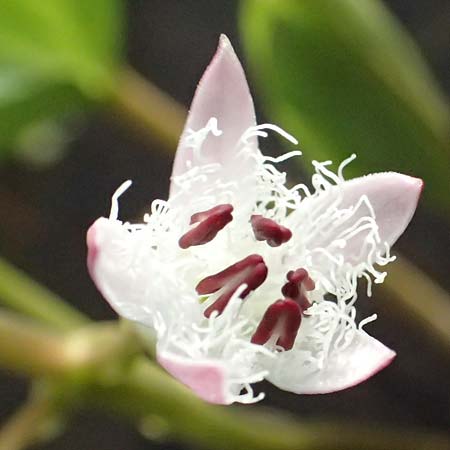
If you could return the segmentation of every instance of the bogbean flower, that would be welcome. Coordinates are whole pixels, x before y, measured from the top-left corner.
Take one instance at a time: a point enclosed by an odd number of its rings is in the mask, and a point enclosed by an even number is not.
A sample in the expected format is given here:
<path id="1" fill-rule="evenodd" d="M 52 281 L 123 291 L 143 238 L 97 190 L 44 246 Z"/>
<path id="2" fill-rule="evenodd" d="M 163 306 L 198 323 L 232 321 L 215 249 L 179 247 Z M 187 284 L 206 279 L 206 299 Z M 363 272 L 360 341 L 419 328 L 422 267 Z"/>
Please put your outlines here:
<path id="1" fill-rule="evenodd" d="M 382 283 L 387 274 L 380 269 L 394 259 L 389 250 L 411 220 L 422 188 L 422 180 L 396 173 L 379 173 L 345 181 L 342 170 L 355 156 L 348 158 L 333 173 L 328 162 L 313 162 L 315 171 L 310 188 L 303 184 L 286 187 L 286 174 L 276 169 L 279 163 L 299 155 L 297 150 L 277 158 L 263 156 L 258 147 L 258 139 L 266 138 L 269 131 L 277 133 L 295 145 L 296 140 L 278 127 L 270 124 L 256 125 L 254 107 L 243 70 L 227 38 L 222 35 L 217 52 L 198 86 L 175 158 L 168 201 L 154 200 L 142 223 L 132 224 L 118 219 L 118 199 L 132 182 L 126 182 L 113 194 L 110 218 L 100 218 L 90 228 L 87 234 L 89 271 L 100 291 L 119 315 L 137 323 L 146 336 L 155 339 L 157 359 L 166 370 L 206 401 L 223 404 L 256 402 L 264 395 L 255 395 L 250 384 L 266 379 L 282 389 L 300 394 L 327 393 L 347 388 L 363 381 L 389 364 L 396 354 L 363 330 L 363 326 L 376 318 L 371 316 L 356 323 L 357 284 L 362 278 L 370 296 L 372 284 Z"/>

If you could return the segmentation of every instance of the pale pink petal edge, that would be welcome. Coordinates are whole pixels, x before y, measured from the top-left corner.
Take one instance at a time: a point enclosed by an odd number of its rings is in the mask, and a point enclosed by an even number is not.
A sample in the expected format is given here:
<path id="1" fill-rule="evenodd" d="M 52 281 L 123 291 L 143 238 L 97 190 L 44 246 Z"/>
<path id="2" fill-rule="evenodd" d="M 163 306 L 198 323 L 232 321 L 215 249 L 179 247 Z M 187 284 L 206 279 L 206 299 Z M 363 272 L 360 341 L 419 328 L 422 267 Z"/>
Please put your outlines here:
<path id="1" fill-rule="evenodd" d="M 396 353 L 374 338 L 363 331 L 358 331 L 357 336 L 349 347 L 344 352 L 338 352 L 333 356 L 329 357 L 326 367 L 316 372 L 301 377 L 301 369 L 298 370 L 300 376 L 294 381 L 287 381 L 275 376 L 271 373 L 266 379 L 281 389 L 298 394 L 323 394 L 337 392 L 360 384 L 388 366 L 394 360 Z M 296 368 L 287 364 L 284 370 L 295 371 Z M 287 351 L 285 357 L 289 358 Z"/>
<path id="2" fill-rule="evenodd" d="M 381 240 L 386 242 L 392 246 L 404 231 L 410 222 L 417 207 L 424 185 L 423 180 L 406 175 L 394 172 L 385 172 L 383 173 L 377 173 L 345 181 L 341 186 L 344 198 L 342 207 L 347 207 L 356 203 L 363 194 L 367 196 L 374 210 Z"/>
<path id="3" fill-rule="evenodd" d="M 227 36 L 222 34 L 219 40 L 218 48 L 210 63 L 206 69 L 197 87 L 183 132 L 180 139 L 173 166 L 172 177 L 180 175 L 186 171 L 186 161 L 191 159 L 193 167 L 198 163 L 194 159 L 192 149 L 184 145 L 184 139 L 189 129 L 198 130 L 206 126 L 208 120 L 214 117 L 218 120 L 218 125 L 223 134 L 219 139 L 214 139 L 214 146 L 207 142 L 202 149 L 202 153 L 213 162 L 221 163 L 232 156 L 233 149 L 241 136 L 248 128 L 256 125 L 256 116 L 252 98 L 243 68 Z M 171 182 L 169 198 L 176 194 L 176 185 Z M 255 138 L 250 139 L 256 142 Z"/>
<path id="4" fill-rule="evenodd" d="M 226 405 L 232 403 L 227 394 L 227 380 L 226 369 L 221 363 L 211 360 L 194 360 L 178 356 L 168 352 L 158 352 L 157 356 L 157 360 L 162 367 L 169 373 L 194 392 L 200 398 L 210 403 Z"/>

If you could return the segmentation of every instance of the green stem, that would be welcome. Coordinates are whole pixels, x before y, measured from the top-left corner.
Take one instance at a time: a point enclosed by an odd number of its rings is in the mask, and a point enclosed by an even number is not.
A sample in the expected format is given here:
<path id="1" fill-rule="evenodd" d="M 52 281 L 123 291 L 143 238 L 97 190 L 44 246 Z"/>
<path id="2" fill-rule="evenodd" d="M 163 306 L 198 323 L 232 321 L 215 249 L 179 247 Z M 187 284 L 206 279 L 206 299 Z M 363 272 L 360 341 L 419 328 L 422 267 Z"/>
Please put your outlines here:
<path id="1" fill-rule="evenodd" d="M 0 365 L 18 373 L 30 376 L 73 376 L 93 370 L 98 367 L 103 367 L 129 357 L 137 351 L 138 347 L 137 340 L 130 330 L 117 323 L 99 323 L 88 326 L 68 334 L 64 334 L 53 332 L 14 313 L 8 312 L 0 309 Z"/>
<path id="2" fill-rule="evenodd" d="M 11 312 L 0 310 L 0 365 L 16 372 L 20 373 L 24 373 L 30 376 L 53 375 L 62 373 L 66 370 L 64 338 L 61 334 L 49 331 L 41 325 L 37 325 L 29 320 Z"/>
<path id="3" fill-rule="evenodd" d="M 171 436 L 191 442 L 195 446 L 217 449 L 244 448 L 248 450 L 361 450 L 423 450 L 431 448 L 438 450 L 447 449 L 448 442 L 444 436 L 428 433 L 394 430 L 357 425 L 356 427 L 340 422 L 296 422 L 277 413 L 277 417 L 240 411 L 230 407 L 222 407 L 206 404 L 193 395 L 189 390 L 167 375 L 157 366 L 142 358 L 136 360 L 128 375 L 118 384 L 100 382 L 92 386 L 87 396 L 93 407 L 100 405 L 110 411 L 112 410 L 142 424 L 154 423 L 167 429 Z"/>
<path id="4" fill-rule="evenodd" d="M 0 258 L 0 303 L 22 313 L 34 318 L 59 330 L 68 330 L 73 329 L 88 323 L 88 319 L 75 309 L 70 306 L 60 298 L 42 285 L 33 280 L 25 273 L 4 260 Z"/>
<path id="5" fill-rule="evenodd" d="M 137 129 L 145 133 L 145 135 L 153 141 L 155 138 L 164 145 L 164 148 L 173 154 L 177 147 L 179 138 L 183 128 L 187 113 L 185 108 L 164 92 L 143 77 L 131 68 L 124 68 L 118 84 L 111 94 L 114 110 L 118 112 L 123 119 Z"/>
<path id="6" fill-rule="evenodd" d="M 55 425 L 57 423 L 55 415 L 55 410 L 50 396 L 42 389 L 38 389 L 33 391 L 28 402 L 23 405 L 3 426 L 0 431 L 0 450 L 21 450 L 35 444 L 51 438 L 57 432 Z"/>

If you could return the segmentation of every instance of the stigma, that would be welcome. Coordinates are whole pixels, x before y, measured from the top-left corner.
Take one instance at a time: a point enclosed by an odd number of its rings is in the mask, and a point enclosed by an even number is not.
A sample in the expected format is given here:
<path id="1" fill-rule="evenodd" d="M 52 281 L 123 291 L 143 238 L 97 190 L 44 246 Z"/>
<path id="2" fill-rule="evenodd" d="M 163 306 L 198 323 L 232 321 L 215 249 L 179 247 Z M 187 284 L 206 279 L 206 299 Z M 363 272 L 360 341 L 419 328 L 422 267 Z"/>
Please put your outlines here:
<path id="1" fill-rule="evenodd" d="M 298 304 L 303 311 L 312 306 L 307 297 L 306 292 L 311 291 L 315 289 L 315 284 L 309 275 L 306 269 L 300 268 L 294 271 L 289 271 L 286 276 L 287 282 L 283 286 L 281 290 L 283 295 L 290 298 Z"/>

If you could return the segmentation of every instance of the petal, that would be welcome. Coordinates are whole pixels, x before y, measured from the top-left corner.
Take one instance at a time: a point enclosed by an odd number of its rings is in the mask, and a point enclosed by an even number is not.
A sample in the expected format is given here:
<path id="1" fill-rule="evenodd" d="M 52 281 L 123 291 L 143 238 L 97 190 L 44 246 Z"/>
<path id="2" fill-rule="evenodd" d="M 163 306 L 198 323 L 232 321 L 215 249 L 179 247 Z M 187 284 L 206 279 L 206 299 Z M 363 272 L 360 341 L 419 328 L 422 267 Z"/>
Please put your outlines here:
<path id="1" fill-rule="evenodd" d="M 172 178 L 183 174 L 191 167 L 215 163 L 219 163 L 226 166 L 235 155 L 240 138 L 248 128 L 256 125 L 254 108 L 252 99 L 243 69 L 226 35 L 221 35 L 217 51 L 210 64 L 206 70 L 197 88 L 180 142 L 177 151 L 173 167 Z M 202 145 L 201 156 L 186 143 L 186 139 L 191 130 L 197 131 L 205 127 L 210 118 L 216 118 L 218 122 L 218 129 L 224 132 L 219 136 L 209 136 Z M 170 191 L 170 198 L 178 192 L 178 186 L 172 181 Z M 256 137 L 248 140 L 253 147 L 257 148 Z"/>
<path id="2" fill-rule="evenodd" d="M 173 376 L 196 393 L 199 397 L 208 402 L 218 404 L 232 404 L 227 393 L 227 372 L 225 367 L 220 362 L 211 360 L 194 360 L 186 358 L 167 352 L 158 352 L 157 357 L 159 364 L 163 367 Z"/>
<path id="3" fill-rule="evenodd" d="M 411 220 L 416 209 L 423 187 L 423 180 L 394 172 L 374 174 L 350 180 L 343 183 L 342 190 L 344 198 L 342 206 L 347 207 L 356 203 L 363 194 L 367 196 L 375 213 L 377 223 L 381 240 L 386 242 L 392 246 L 404 231 Z"/>
<path id="4" fill-rule="evenodd" d="M 340 237 L 363 217 L 369 217 L 374 213 L 380 239 L 375 249 L 382 254 L 385 252 L 385 242 L 391 247 L 408 225 L 415 211 L 423 186 L 423 180 L 394 172 L 374 174 L 346 181 L 325 191 L 318 196 L 303 201 L 300 208 L 289 218 L 293 227 L 301 227 L 302 221 L 308 220 L 308 215 L 319 209 L 327 216 L 331 216 L 333 212 L 333 203 L 340 197 L 340 202 L 337 207 L 340 211 L 353 208 L 354 212 L 344 223 L 329 224 L 333 232 L 325 237 L 321 232 L 313 236 L 308 244 L 308 248 L 329 248 L 332 242 Z M 344 256 L 346 260 L 356 264 L 367 259 L 368 251 L 362 251 L 369 231 L 362 230 L 347 240 L 345 247 L 336 250 Z M 354 208 L 365 195 L 369 201 L 370 207 L 365 203 L 361 203 L 358 209 Z"/>
<path id="5" fill-rule="evenodd" d="M 280 353 L 275 364 L 270 370 L 270 374 L 267 379 L 281 389 L 299 394 L 323 394 L 342 390 L 358 384 L 369 378 L 390 364 L 396 355 L 393 351 L 363 331 L 358 331 L 350 345 L 341 351 L 334 351 L 328 357 L 325 367 L 321 369 L 315 368 L 305 365 L 304 358 L 297 358 L 294 351 Z"/>
<path id="6" fill-rule="evenodd" d="M 135 235 L 128 232 L 119 221 L 111 220 L 104 218 L 99 218 L 89 229 L 87 233 L 87 240 L 88 252 L 87 259 L 89 272 L 98 289 L 113 308 L 118 314 L 130 320 L 152 326 L 153 322 L 149 308 L 145 306 L 143 302 L 146 297 L 143 293 L 147 281 L 130 269 L 135 254 L 135 250 L 139 245 Z"/>

